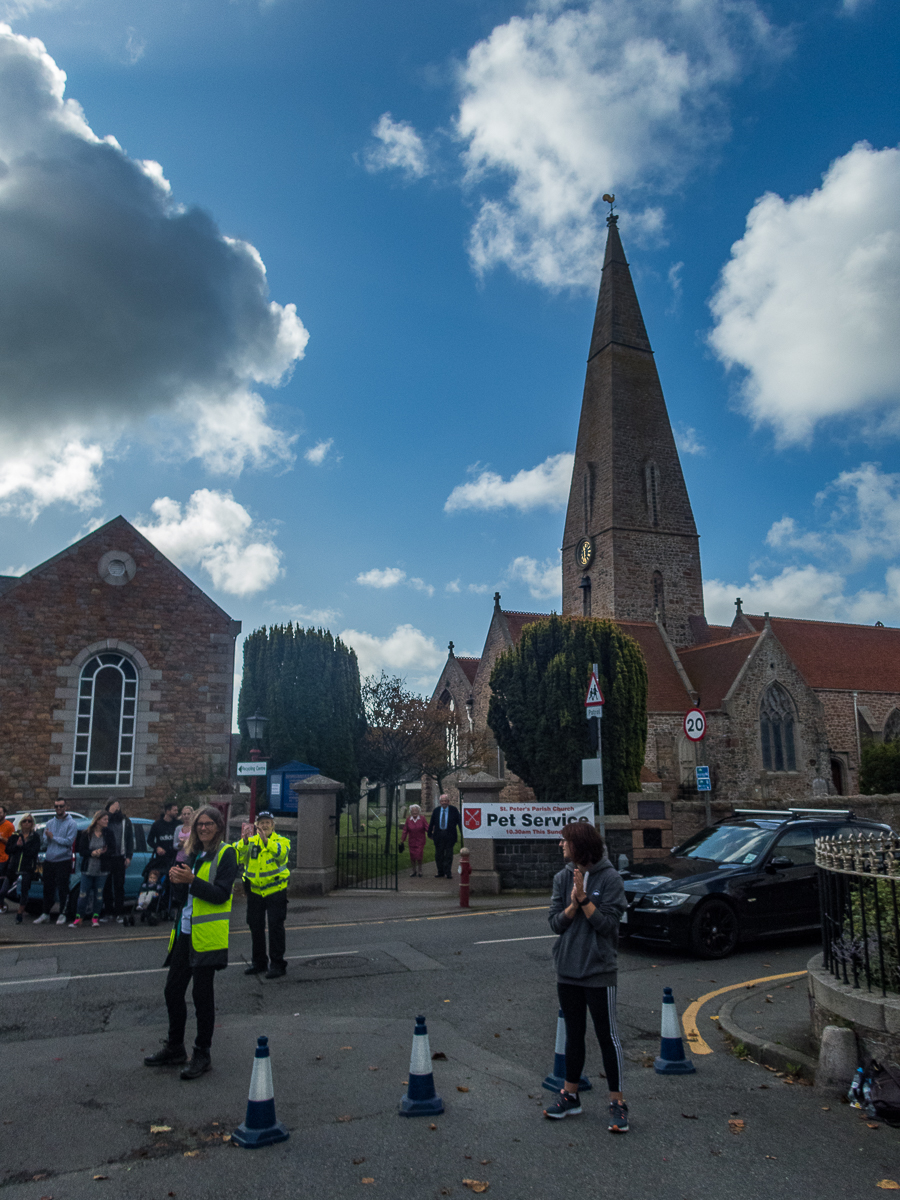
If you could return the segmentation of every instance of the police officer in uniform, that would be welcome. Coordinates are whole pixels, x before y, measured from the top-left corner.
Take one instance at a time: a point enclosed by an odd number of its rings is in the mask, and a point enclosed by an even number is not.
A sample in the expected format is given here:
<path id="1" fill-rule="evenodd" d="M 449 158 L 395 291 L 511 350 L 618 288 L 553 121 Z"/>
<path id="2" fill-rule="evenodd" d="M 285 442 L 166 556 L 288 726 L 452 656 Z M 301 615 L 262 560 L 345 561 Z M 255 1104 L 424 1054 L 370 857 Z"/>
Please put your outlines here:
<path id="1" fill-rule="evenodd" d="M 185 995 L 189 981 L 193 981 L 192 997 L 197 1018 L 197 1035 L 190 1063 L 181 1071 L 181 1079 L 195 1079 L 211 1068 L 210 1051 L 215 1022 L 214 975 L 228 965 L 229 921 L 234 883 L 239 873 L 235 849 L 224 841 L 225 820 L 218 808 L 208 806 L 200 809 L 195 815 L 187 848 L 188 862 L 171 867 L 170 878 L 183 896 L 171 935 L 166 963 L 169 968 L 165 989 L 165 997 L 169 1020 L 169 1032 L 160 1051 L 143 1059 L 146 1066 L 182 1065 L 187 1059 L 184 1039 L 187 1017 Z"/>
<path id="2" fill-rule="evenodd" d="M 267 980 L 284 976 L 287 969 L 285 954 L 285 924 L 289 875 L 288 858 L 290 846 L 288 839 L 274 832 L 275 822 L 272 812 L 264 811 L 257 816 L 254 834 L 252 824 L 242 825 L 242 840 L 235 846 L 238 861 L 242 869 L 247 900 L 247 923 L 251 931 L 252 961 L 244 974 L 253 975 L 263 973 Z M 268 958 L 266 951 L 266 920 L 268 924 Z"/>

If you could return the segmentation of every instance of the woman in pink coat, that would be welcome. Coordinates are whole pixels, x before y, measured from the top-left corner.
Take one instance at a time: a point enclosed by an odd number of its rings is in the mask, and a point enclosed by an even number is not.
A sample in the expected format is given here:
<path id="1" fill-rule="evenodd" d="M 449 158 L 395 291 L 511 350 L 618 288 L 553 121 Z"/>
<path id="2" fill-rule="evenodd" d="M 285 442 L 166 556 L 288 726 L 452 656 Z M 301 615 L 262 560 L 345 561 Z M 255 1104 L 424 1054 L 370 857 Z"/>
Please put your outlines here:
<path id="1" fill-rule="evenodd" d="M 427 822 L 422 815 L 420 806 L 412 803 L 409 810 L 409 815 L 403 826 L 400 841 L 401 847 L 406 841 L 408 836 L 409 850 L 412 869 L 410 877 L 422 876 L 422 861 L 426 840 Z"/>

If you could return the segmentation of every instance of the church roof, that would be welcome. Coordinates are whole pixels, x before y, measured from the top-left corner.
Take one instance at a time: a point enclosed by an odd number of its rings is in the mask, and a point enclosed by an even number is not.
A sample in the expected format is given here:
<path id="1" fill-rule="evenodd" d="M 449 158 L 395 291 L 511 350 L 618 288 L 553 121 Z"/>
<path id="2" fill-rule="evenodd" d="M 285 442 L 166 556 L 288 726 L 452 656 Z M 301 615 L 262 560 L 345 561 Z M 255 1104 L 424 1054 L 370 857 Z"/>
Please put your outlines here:
<path id="1" fill-rule="evenodd" d="M 545 618 L 550 614 L 543 613 L 531 613 L 502 610 L 511 637 L 514 643 L 518 641 L 525 626 Z"/>
<path id="2" fill-rule="evenodd" d="M 771 630 L 810 686 L 816 689 L 850 690 L 895 693 L 900 685 L 900 629 L 881 626 L 856 625 L 830 622 L 771 617 Z M 761 632 L 765 625 L 765 617 L 743 614 L 754 628 Z"/>
<path id="3" fill-rule="evenodd" d="M 474 683 L 475 678 L 480 661 L 480 658 L 461 656 L 456 656 L 456 660 L 469 682 Z"/>
<path id="4" fill-rule="evenodd" d="M 616 624 L 627 634 L 634 638 L 640 646 L 646 662 L 648 674 L 648 712 L 671 712 L 684 713 L 690 706 L 690 698 L 656 622 L 621 621 L 617 619 Z"/>
<path id="5" fill-rule="evenodd" d="M 651 347 L 618 230 L 617 217 L 611 216 L 608 220 L 608 232 L 602 277 L 589 354 L 589 359 L 611 343 L 651 352 Z"/>
<path id="6" fill-rule="evenodd" d="M 679 658 L 698 696 L 697 706 L 709 711 L 720 709 L 724 699 L 759 637 L 756 632 L 742 635 L 730 636 L 718 641 L 706 643 L 679 651 Z"/>

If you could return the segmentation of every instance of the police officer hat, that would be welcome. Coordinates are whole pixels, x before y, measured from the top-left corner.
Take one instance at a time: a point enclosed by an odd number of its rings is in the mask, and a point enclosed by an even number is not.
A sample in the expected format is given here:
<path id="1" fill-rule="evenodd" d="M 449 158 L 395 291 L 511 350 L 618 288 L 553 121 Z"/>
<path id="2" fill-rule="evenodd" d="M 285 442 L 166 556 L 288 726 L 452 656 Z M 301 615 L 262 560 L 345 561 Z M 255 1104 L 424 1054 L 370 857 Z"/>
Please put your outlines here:
<path id="1" fill-rule="evenodd" d="M 265 810 L 260 812 L 259 812 L 255 818 L 257 822 L 263 819 L 268 819 L 275 820 L 274 815 L 271 811 Z"/>

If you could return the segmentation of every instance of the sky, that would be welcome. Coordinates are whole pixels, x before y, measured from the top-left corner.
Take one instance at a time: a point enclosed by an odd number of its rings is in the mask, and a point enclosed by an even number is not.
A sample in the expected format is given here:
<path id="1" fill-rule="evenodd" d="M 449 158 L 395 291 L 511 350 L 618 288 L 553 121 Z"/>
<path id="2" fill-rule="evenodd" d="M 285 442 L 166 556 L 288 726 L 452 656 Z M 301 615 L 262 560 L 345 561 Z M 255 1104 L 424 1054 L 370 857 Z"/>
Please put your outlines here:
<path id="1" fill-rule="evenodd" d="M 900 6 L 890 0 L 447 0 L 442 4 L 342 0 L 0 0 L 0 302 L 0 574 L 20 574 L 122 513 L 249 631 L 288 620 L 330 628 L 356 649 L 363 674 L 385 670 L 430 693 L 452 638 L 457 654 L 480 654 L 497 590 L 505 609 L 548 612 L 560 607 L 559 547 L 605 235 L 605 192 L 615 193 L 620 228 L 660 373 L 700 535 L 708 619 L 729 623 L 737 594 L 748 612 L 900 625 Z"/>

